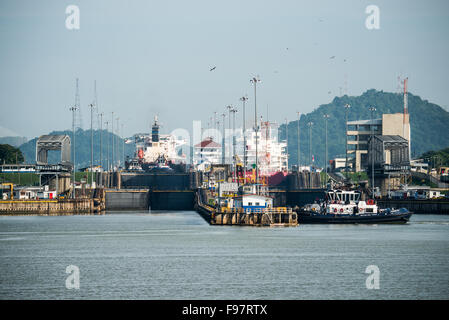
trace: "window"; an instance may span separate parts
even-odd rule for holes
[[[259,202],[256,202],[255,205],[258,206],[259,206]]]
[[[248,206],[252,206],[252,202],[248,202]]]

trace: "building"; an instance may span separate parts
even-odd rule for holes
[[[396,113],[394,114],[383,114],[381,119],[348,121],[348,128],[347,132],[348,142],[348,154],[351,158],[351,162],[353,162],[353,167],[356,172],[364,171],[368,165],[368,142],[371,136],[371,135],[400,136],[410,142],[410,133],[409,114]],[[408,150],[410,158],[410,144],[409,142]]]
[[[193,161],[195,166],[200,170],[205,171],[206,167],[215,164],[220,164],[222,156],[222,147],[219,143],[214,142],[212,137],[209,137],[194,146],[194,150]]]
[[[399,171],[405,173],[410,170],[410,164],[408,142],[406,139],[398,135],[376,135],[371,139],[369,141],[368,146],[370,151],[368,154],[368,169],[370,165],[374,165],[374,170],[379,174],[383,174],[394,171],[394,172]]]
[[[389,190],[394,189],[401,184],[402,178],[406,177],[410,172],[410,164],[408,140],[398,135],[376,135],[371,139],[369,141],[368,146],[369,150],[368,155],[368,163],[367,170],[370,177],[374,166],[374,186],[379,187],[382,195],[387,195]]]

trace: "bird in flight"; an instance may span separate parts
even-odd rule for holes
[[[209,70],[212,71],[216,69],[216,66],[214,66],[214,67]]]
[[[336,56],[331,56],[330,59],[334,59],[335,57]]]

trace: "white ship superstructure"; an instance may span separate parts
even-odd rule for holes
[[[186,144],[186,139],[177,139],[173,134],[160,134],[159,131],[160,126],[156,115],[152,127],[152,134],[135,134],[136,152],[136,158],[140,160],[144,163],[153,163],[160,162],[162,158],[167,162],[175,163],[173,164],[185,163],[186,157],[185,155],[179,152],[179,148]]]
[[[258,158],[260,174],[268,176],[278,172],[287,170],[288,166],[287,143],[284,141],[278,141],[278,125],[275,123],[266,121],[261,123],[260,129],[258,132]],[[256,134],[253,129],[246,129],[247,159],[247,164],[248,168],[253,168],[256,162]],[[236,139],[237,143],[237,153],[239,158],[243,161],[243,137],[240,129],[240,136]]]

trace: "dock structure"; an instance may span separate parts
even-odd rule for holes
[[[0,215],[81,215],[100,214],[104,214],[104,203],[102,199],[90,198],[79,198],[77,199],[54,199],[20,200],[16,199],[12,200],[0,200]]]
[[[197,192],[195,208],[197,212],[208,222],[212,225],[228,225],[251,226],[282,226],[286,227],[293,226],[297,226],[298,224],[297,214],[290,208],[284,207],[264,208],[260,208],[249,211],[246,211],[242,208],[228,208],[226,207],[216,208],[202,202],[200,192]]]

